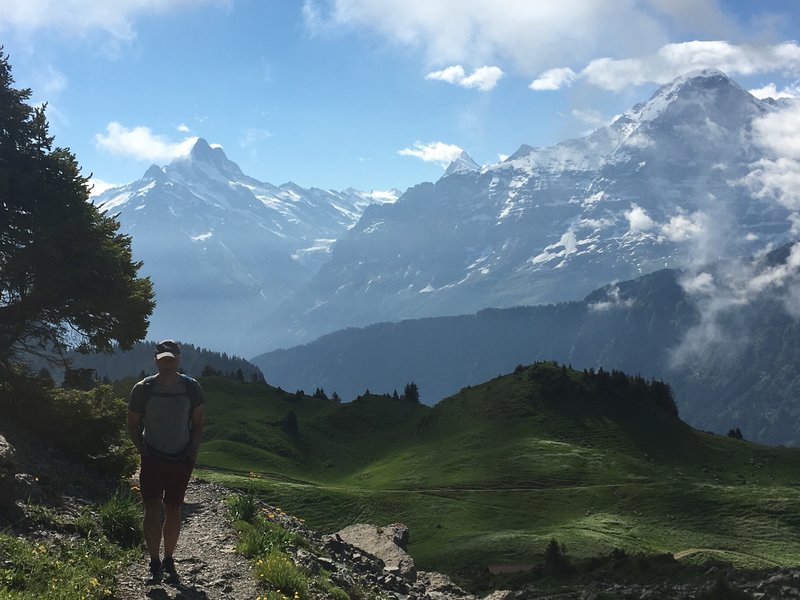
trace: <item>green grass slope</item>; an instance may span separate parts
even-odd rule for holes
[[[800,468],[800,450],[763,447],[744,441],[695,431],[677,418],[665,386],[616,373],[581,373],[550,363],[538,363],[464,390],[431,408],[383,396],[366,396],[347,404],[287,394],[271,387],[212,378],[202,380],[208,398],[206,439],[199,460],[207,475],[260,494],[324,532],[356,522],[405,522],[411,530],[410,551],[420,568],[470,576],[494,564],[537,562],[551,535],[564,542],[574,558],[602,555],[617,547],[633,552],[677,554],[684,562],[714,558],[749,567],[800,565],[800,492],[795,481]],[[287,425],[289,410],[295,414],[296,428]]]

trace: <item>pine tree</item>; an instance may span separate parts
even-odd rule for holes
[[[81,352],[110,351],[115,340],[126,350],[146,335],[149,316],[155,308],[151,280],[137,276],[141,264],[132,260],[130,237],[118,234],[119,222],[102,214],[89,201],[88,178],[81,175],[76,159],[68,149],[54,147],[43,107],[32,107],[28,103],[32,90],[14,88],[8,57],[0,49],[0,380],[26,351],[54,362],[70,346]]]

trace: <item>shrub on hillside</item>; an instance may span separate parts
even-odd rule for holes
[[[20,378],[14,381],[14,386],[3,385],[3,391],[8,393],[2,404],[2,411],[15,419],[45,444],[62,452],[69,457],[97,468],[106,475],[117,477],[131,475],[138,464],[135,450],[123,431],[127,413],[127,405],[125,401],[115,396],[110,385],[100,385],[91,390],[64,389],[55,387],[41,378]]]
[[[566,552],[566,546],[562,543],[560,544],[555,538],[551,538],[544,552],[543,569],[545,575],[559,576],[571,572],[571,567]]]

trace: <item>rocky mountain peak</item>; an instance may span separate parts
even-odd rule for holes
[[[637,105],[623,115],[637,122],[668,121],[672,123],[677,120],[685,122],[686,118],[694,114],[696,118],[705,119],[706,115],[716,122],[723,122],[737,127],[756,113],[764,111],[764,105],[721,71],[714,69],[701,69],[689,72],[660,87],[647,102]]]
[[[167,167],[167,171],[188,175],[195,177],[199,174],[204,173],[213,177],[221,177],[225,179],[238,180],[249,179],[233,161],[229,160],[221,146],[212,146],[203,138],[198,138],[188,155],[174,159]]]
[[[462,173],[480,171],[481,168],[466,151],[462,151],[458,157],[450,163],[443,176],[445,177],[457,173]]]

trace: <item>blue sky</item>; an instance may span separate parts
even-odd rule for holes
[[[198,136],[220,146],[248,175],[277,185],[290,180],[305,187],[371,190],[401,189],[440,177],[447,163],[464,148],[480,164],[494,163],[524,144],[540,146],[583,134],[650,96],[658,85],[694,68],[717,67],[759,95],[800,96],[800,1],[761,0],[113,0],[0,0],[0,42],[10,59],[17,87],[31,87],[34,103],[48,101],[48,117],[57,145],[71,148],[86,174],[93,173],[101,190],[103,183],[121,184],[136,180],[153,163],[162,165],[189,149]]]

